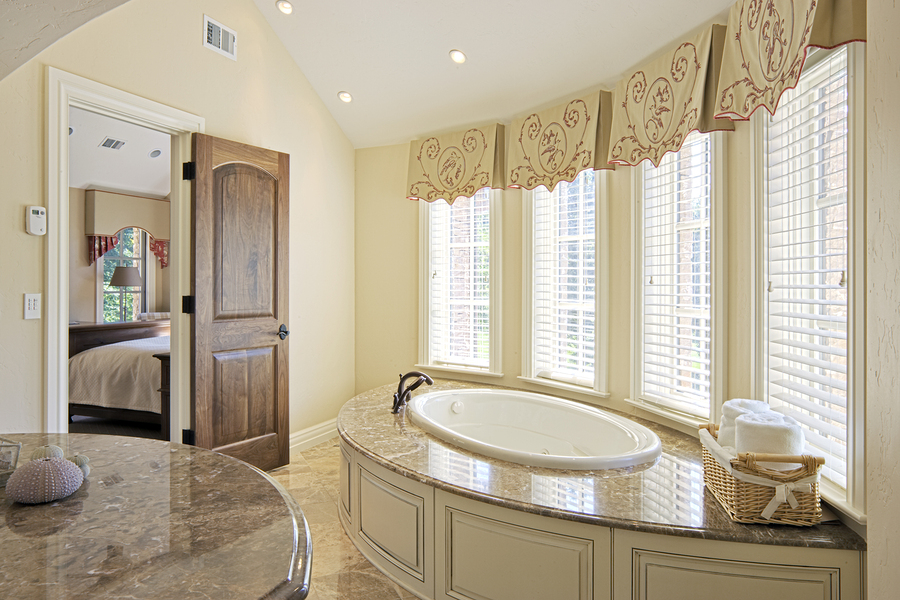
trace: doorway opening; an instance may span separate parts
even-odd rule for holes
[[[70,253],[74,240],[70,239],[70,167],[78,160],[69,149],[70,128],[75,109],[168,136],[169,173],[179,173],[183,162],[190,156],[190,137],[192,133],[203,132],[205,124],[203,118],[50,67],[48,71],[48,212],[46,306],[45,431],[49,433],[68,432],[69,402],[69,383],[68,372],[70,321]],[[190,293],[190,257],[186,249],[190,247],[190,185],[179,177],[170,177],[168,214],[169,218],[168,290],[164,291],[154,284],[155,303],[167,301],[168,308],[180,306],[180,297]],[[170,384],[171,408],[169,428],[170,439],[181,440],[181,431],[189,421],[190,374],[189,323],[177,310],[170,310],[171,360]],[[128,141],[109,136],[110,140],[98,142],[115,152],[115,146]],[[116,191],[132,191],[118,184],[108,184]],[[104,279],[98,285],[102,289],[110,286]],[[151,270],[145,267],[143,285]],[[139,286],[124,287],[125,293]],[[94,312],[94,323],[100,320]],[[127,329],[132,322],[124,322]]]
[[[167,376],[170,371],[170,334],[169,255],[171,223],[171,134],[70,105],[68,134],[69,154],[69,258],[68,271],[69,407],[69,432],[122,435],[166,440],[170,439],[170,397]]]

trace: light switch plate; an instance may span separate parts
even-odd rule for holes
[[[41,294],[24,294],[24,319],[41,319]]]

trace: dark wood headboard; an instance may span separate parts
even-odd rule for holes
[[[164,336],[170,334],[170,320],[163,320],[126,322],[116,323],[86,323],[69,326],[69,357],[91,348],[123,341]]]

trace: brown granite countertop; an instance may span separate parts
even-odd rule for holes
[[[343,440],[356,450],[388,469],[410,478],[459,495],[497,505],[551,517],[637,531],[727,541],[837,549],[865,550],[865,541],[845,525],[835,522],[809,527],[740,524],[732,521],[704,486],[700,442],[693,437],[655,423],[629,415],[623,415],[650,428],[658,434],[662,443],[662,457],[651,465],[622,469],[587,471],[570,471],[523,466],[466,451],[426,433],[410,422],[404,410],[396,416],[389,411],[396,385],[390,384],[359,395],[344,404],[338,418],[338,430]],[[433,386],[421,388],[412,395],[431,391],[493,387],[482,384],[436,379]]]
[[[71,434],[67,435],[3,434],[5,438],[23,443],[19,467],[28,461],[35,446],[53,444],[62,447],[67,456],[77,453],[89,456],[91,471],[79,491],[64,500],[32,506],[12,502],[0,487],[0,599],[63,598],[71,599],[143,598],[183,600],[249,598],[305,598],[309,580],[310,538],[305,519],[293,498],[265,473],[230,457],[186,445],[129,437]]]

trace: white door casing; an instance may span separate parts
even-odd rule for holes
[[[45,403],[44,432],[63,433],[68,430],[68,306],[69,222],[68,201],[69,161],[68,143],[69,107],[75,107],[172,135],[170,211],[171,228],[170,253],[171,362],[171,409],[170,440],[181,440],[180,432],[189,422],[190,327],[188,320],[180,312],[180,298],[190,290],[190,216],[190,184],[181,179],[181,163],[190,158],[190,133],[206,131],[204,118],[48,66],[47,161],[47,197],[48,229],[46,238],[47,268],[44,290],[46,301],[45,336]]]

